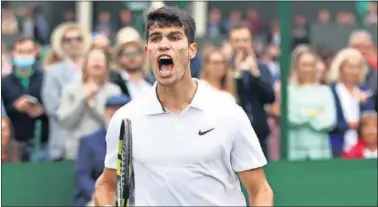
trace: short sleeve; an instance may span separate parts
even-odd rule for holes
[[[246,114],[240,106],[237,106],[235,117],[236,122],[234,136],[233,147],[231,153],[231,163],[232,167],[235,172],[239,172],[248,170],[262,167],[268,163],[265,157],[260,144],[257,136]]]
[[[117,169],[118,146],[120,129],[123,118],[122,115],[122,109],[124,108],[120,108],[114,115],[109,123],[106,135],[106,149],[105,164],[105,168],[113,169]]]

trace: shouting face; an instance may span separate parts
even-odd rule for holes
[[[190,71],[190,59],[194,58],[197,51],[197,47],[196,43],[189,43],[184,31],[184,27],[178,27],[174,26],[168,27],[162,27],[157,25],[153,25],[149,28],[149,32],[146,50],[150,65],[152,67],[158,83],[164,86],[171,86],[177,84],[185,77],[191,78]]]

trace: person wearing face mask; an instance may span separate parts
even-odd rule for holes
[[[48,120],[44,111],[44,103],[41,98],[41,93],[43,81],[43,73],[38,64],[36,64],[36,57],[38,50],[34,40],[30,38],[21,37],[14,42],[12,53],[12,73],[2,78],[2,97],[7,114],[11,122],[14,126],[15,138],[20,144],[21,161],[35,161],[48,159],[47,152],[48,130]]]
[[[120,40],[114,54],[118,71],[112,71],[110,74],[110,81],[118,85],[121,89],[123,94],[128,96],[132,99],[134,99],[138,96],[144,92],[149,90],[152,86],[153,81],[149,79],[147,75],[144,70],[145,58],[143,48],[139,34],[132,28],[128,28],[125,32],[126,37],[127,36],[131,38]],[[130,33],[131,35],[127,35]]]
[[[122,95],[118,96],[109,96],[106,102],[105,115],[105,124],[103,128],[87,136],[83,137],[80,141],[78,156],[76,162],[76,172],[75,170],[76,177],[75,202],[75,206],[84,206],[92,200],[94,191],[95,182],[102,172],[104,165],[104,161],[106,150],[106,145],[105,138],[107,127],[110,121],[114,114],[119,108],[128,103],[131,99],[127,96]]]

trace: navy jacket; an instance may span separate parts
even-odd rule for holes
[[[339,156],[340,156],[343,150],[344,141],[344,137],[345,133],[349,130],[348,124],[344,116],[341,104],[340,99],[336,91],[336,83],[332,83],[330,86],[335,102],[336,111],[337,115],[336,117],[337,119],[337,123],[335,127],[330,133],[331,144],[333,152],[334,155]],[[364,103],[360,103],[360,111],[361,113],[365,111],[374,110],[374,103],[372,99],[369,99],[368,101]],[[365,92],[369,90],[367,87],[363,86],[358,86],[360,90],[365,91]]]
[[[85,206],[92,198],[94,191],[95,183],[97,179],[103,171],[104,167],[104,163],[106,152],[106,140],[105,142],[106,130],[102,129],[82,138],[81,137],[79,148],[78,156],[76,162],[75,173],[76,179],[75,186],[75,206]]]
[[[36,66],[34,74],[30,78],[30,83],[28,89],[25,89],[22,85],[19,79],[12,73],[2,78],[1,84],[2,84],[1,92],[4,105],[8,116],[14,128],[15,139],[18,141],[29,141],[34,138],[35,128],[35,124],[36,120],[42,120],[41,138],[42,142],[47,142],[48,138],[48,118],[44,113],[42,116],[34,118],[29,117],[29,115],[25,113],[17,111],[13,106],[14,101],[23,95],[29,95],[37,98],[43,107],[44,104],[41,98],[41,93],[44,75],[41,69]]]
[[[257,78],[251,75],[248,71],[244,71],[239,79],[237,79],[237,91],[240,103],[240,104],[249,117],[251,121],[253,127],[257,135],[260,140],[265,140],[269,134],[269,127],[267,123],[267,116],[264,108],[265,104],[269,104],[273,103],[275,99],[275,95],[273,87],[273,79],[271,74],[269,70],[266,65],[260,64],[259,65],[260,72],[261,76]]]

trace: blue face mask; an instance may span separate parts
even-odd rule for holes
[[[33,57],[14,57],[13,62],[15,66],[21,69],[29,69],[35,62],[35,58]]]

